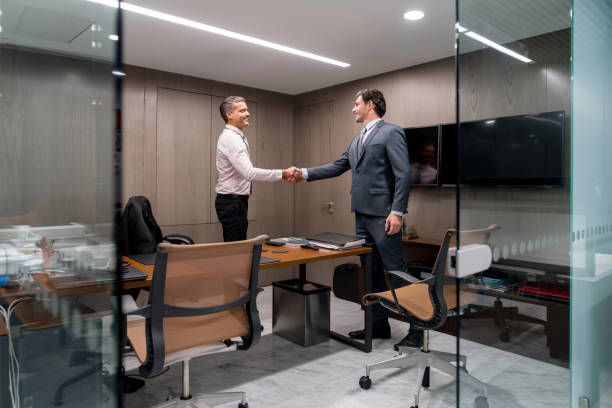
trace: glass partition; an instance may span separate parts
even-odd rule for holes
[[[0,206],[0,407],[113,407],[119,405],[120,397],[117,388],[119,337],[116,295],[117,260],[114,231],[119,169],[116,132],[117,84],[111,72],[118,63],[118,10],[83,0],[0,0]]]
[[[612,352],[610,348],[611,333],[609,320],[612,310],[612,182],[609,176],[611,167],[612,147],[612,82],[609,77],[612,70],[612,4],[604,0],[575,0],[573,6],[572,37],[572,158],[571,209],[571,351],[571,407],[612,407]]]
[[[570,307],[576,299],[570,297],[572,269],[570,263],[572,198],[572,143],[576,144],[576,135],[572,136],[572,107],[570,98],[572,37],[570,0],[543,1],[457,0],[457,164],[457,200],[458,248],[478,244],[488,246],[492,265],[486,271],[464,271],[468,276],[457,283],[460,307],[450,322],[459,325],[458,353],[467,357],[468,372],[459,369],[458,406],[523,407],[569,407],[570,395]],[[493,226],[491,233],[478,242],[468,241],[465,231]]]

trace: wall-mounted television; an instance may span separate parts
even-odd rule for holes
[[[416,128],[405,128],[404,130],[408,147],[410,165],[411,181],[411,186],[438,186],[439,152],[439,125]]]
[[[565,169],[564,144],[565,111],[558,111],[535,114],[521,115],[460,123],[461,151],[461,185],[498,186],[543,186],[560,187],[564,185],[564,173]],[[457,184],[457,129],[455,124],[441,125],[441,165],[440,185]]]
[[[440,154],[440,186],[456,185],[457,183],[458,172],[457,149],[457,126],[454,122],[453,124],[445,124],[441,125],[440,130],[441,149]]]

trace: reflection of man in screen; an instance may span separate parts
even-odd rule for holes
[[[437,179],[437,169],[432,166],[436,156],[435,146],[432,142],[425,141],[421,145],[417,161],[411,164],[411,184],[435,184]]]

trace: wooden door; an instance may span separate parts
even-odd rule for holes
[[[333,107],[331,101],[318,104],[297,108],[294,113],[295,156],[298,167],[314,167],[328,163],[337,158],[332,155],[331,147]],[[330,179],[309,183],[304,182],[296,184],[295,195],[295,233],[300,236],[334,230],[337,206],[337,199],[334,190],[334,179]],[[332,213],[330,213],[328,204],[333,202]]]
[[[211,185],[210,175],[211,167],[210,158],[211,142],[211,96],[202,94],[162,88],[158,88],[157,101],[157,198],[156,217],[159,225],[182,225],[210,223]]]

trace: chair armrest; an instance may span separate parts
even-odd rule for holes
[[[425,279],[420,280],[416,278],[411,275],[401,271],[386,271],[387,273],[392,274],[402,279],[411,283],[427,283],[435,279],[435,276],[431,276]]]
[[[424,272],[428,273],[432,273],[434,267],[430,266],[426,266],[421,264],[411,263],[407,262],[406,265],[407,269],[411,271]]]
[[[171,234],[163,237],[163,240],[176,245],[193,245],[194,243],[193,239],[187,236],[179,234]]]

